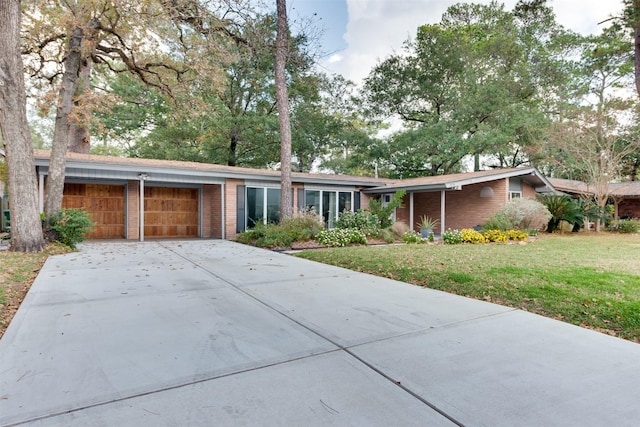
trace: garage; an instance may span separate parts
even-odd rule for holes
[[[180,188],[145,186],[144,193],[144,236],[150,238],[157,237],[177,238],[198,237],[199,221],[199,192],[197,188]]]
[[[91,214],[92,221],[96,224],[93,228],[93,232],[86,236],[90,239],[104,239],[125,238],[125,185],[119,185],[91,184],[79,183],[65,183],[64,188],[62,204],[62,208],[82,208]]]

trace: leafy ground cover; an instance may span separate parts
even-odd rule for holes
[[[29,253],[11,252],[4,250],[0,252],[0,336],[1,338],[10,322],[40,270],[49,256],[69,252],[69,248],[63,245],[53,243],[48,245],[43,252],[37,253]]]
[[[518,308],[634,341],[640,343],[640,236],[600,233],[596,235],[584,234],[542,236],[530,243],[461,245],[400,245],[338,248],[304,251],[296,254],[301,257],[418,285]]]

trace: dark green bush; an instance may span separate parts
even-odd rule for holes
[[[62,209],[49,216],[46,220],[51,230],[55,232],[54,239],[71,248],[75,248],[77,244],[85,240],[85,234],[91,232],[92,228],[95,224],[91,219],[90,214],[83,209],[77,209]]]
[[[610,222],[608,230],[621,233],[638,233],[640,230],[640,224],[637,220],[626,219],[624,220],[615,220]]]
[[[367,210],[360,209],[356,212],[344,211],[340,214],[338,219],[335,224],[336,228],[347,229],[347,228],[358,229],[368,236],[378,236],[380,229],[378,216]]]
[[[283,219],[279,224],[269,224],[265,225],[259,222],[254,228],[241,233],[236,236],[236,241],[246,244],[252,244],[259,247],[275,248],[276,247],[290,247],[295,241],[307,241],[313,239],[322,228],[322,218],[310,212],[306,212],[290,218]]]

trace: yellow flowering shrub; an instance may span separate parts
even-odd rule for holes
[[[463,242],[468,243],[485,243],[486,241],[485,237],[479,232],[473,229],[468,228],[466,229],[462,229],[461,231],[461,235]]]
[[[485,230],[482,234],[486,241],[489,242],[507,242],[509,238],[508,239],[507,233],[499,230],[491,229],[493,230]]]
[[[509,240],[520,241],[526,241],[528,238],[528,233],[524,231],[520,230],[511,229],[511,230],[506,231],[507,236]]]

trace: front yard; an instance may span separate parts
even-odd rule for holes
[[[640,235],[602,234],[543,235],[535,241],[524,244],[407,245],[369,246],[313,250],[297,253],[301,257],[418,285],[518,308],[634,341],[640,342]]]

